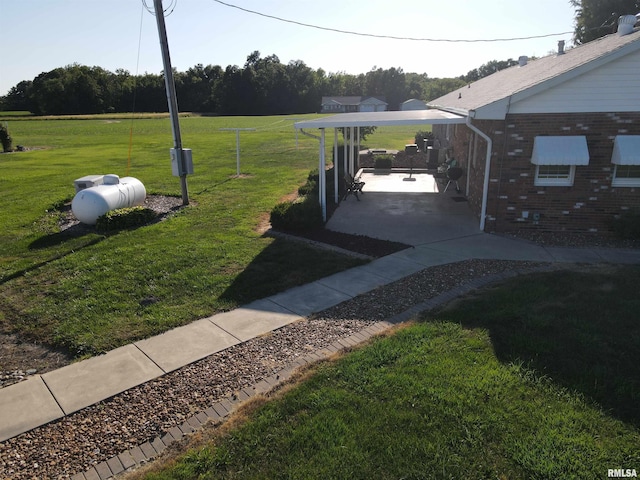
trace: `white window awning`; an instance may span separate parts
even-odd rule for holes
[[[536,165],[580,165],[584,166],[589,164],[589,152],[585,136],[539,136],[534,138],[534,144],[531,162]]]
[[[614,141],[614,147],[611,161],[613,164],[620,165],[640,165],[640,135],[617,135]]]

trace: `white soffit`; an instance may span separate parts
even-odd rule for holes
[[[295,129],[328,128],[356,127],[410,125],[427,124],[465,124],[465,118],[463,116],[435,109],[429,110],[401,111],[367,112],[356,112],[339,114],[306,121],[295,122]]]
[[[618,165],[640,165],[640,135],[619,135],[615,137],[612,158],[612,163]]]
[[[539,136],[534,138],[534,144],[531,162],[536,165],[589,165],[589,152],[585,136]]]

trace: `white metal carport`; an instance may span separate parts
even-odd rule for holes
[[[466,124],[466,117],[440,110],[430,109],[426,110],[402,111],[367,112],[344,113],[312,120],[297,122],[293,125],[304,133],[305,129],[320,129],[319,172],[326,172],[325,147],[326,143],[325,132],[327,128],[334,128],[334,157],[337,158],[338,139],[338,128],[349,128],[349,136],[351,144],[348,151],[346,141],[344,146],[345,152],[345,170],[353,176],[355,163],[353,156],[354,138],[357,137],[359,143],[359,128],[364,127],[447,124]],[[326,221],[326,176],[321,174],[319,178],[319,189],[320,203],[324,220]],[[338,203],[338,168],[334,168],[335,202]]]

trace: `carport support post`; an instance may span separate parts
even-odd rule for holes
[[[326,169],[325,148],[326,142],[325,129],[321,127],[320,131],[321,135],[320,140],[319,170],[319,189],[320,205],[322,210],[322,214],[323,222],[326,222],[327,218],[326,209]]]
[[[348,171],[348,156],[347,127],[343,127],[344,129],[344,136],[343,134],[344,140],[344,149],[343,147],[344,156],[343,161],[344,173],[345,175]]]
[[[334,128],[334,160],[333,164],[334,168],[334,201],[337,205],[339,201],[339,179],[338,172],[339,168],[338,163],[338,132],[337,128]]]
[[[354,176],[354,150],[353,152],[354,146],[354,127],[350,127],[349,130],[349,140],[350,146],[349,144],[350,149],[349,154],[349,172],[352,177]]]

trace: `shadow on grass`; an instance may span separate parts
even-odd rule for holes
[[[621,420],[640,427],[640,365],[638,354],[640,350],[640,298],[636,290],[640,282],[640,267],[610,267],[605,267],[537,274],[511,280],[506,284],[479,292],[472,296],[461,300],[434,314],[440,320],[457,322],[468,328],[481,328],[489,331],[497,357],[504,363],[523,363],[538,376],[545,376],[563,387],[580,393],[586,398],[599,404],[603,410]]]
[[[367,261],[329,251],[321,250],[299,242],[279,238],[275,238],[267,248],[263,249],[222,294],[219,299],[245,304],[250,301],[267,297],[296,286],[302,285],[343,270],[367,263]]]

